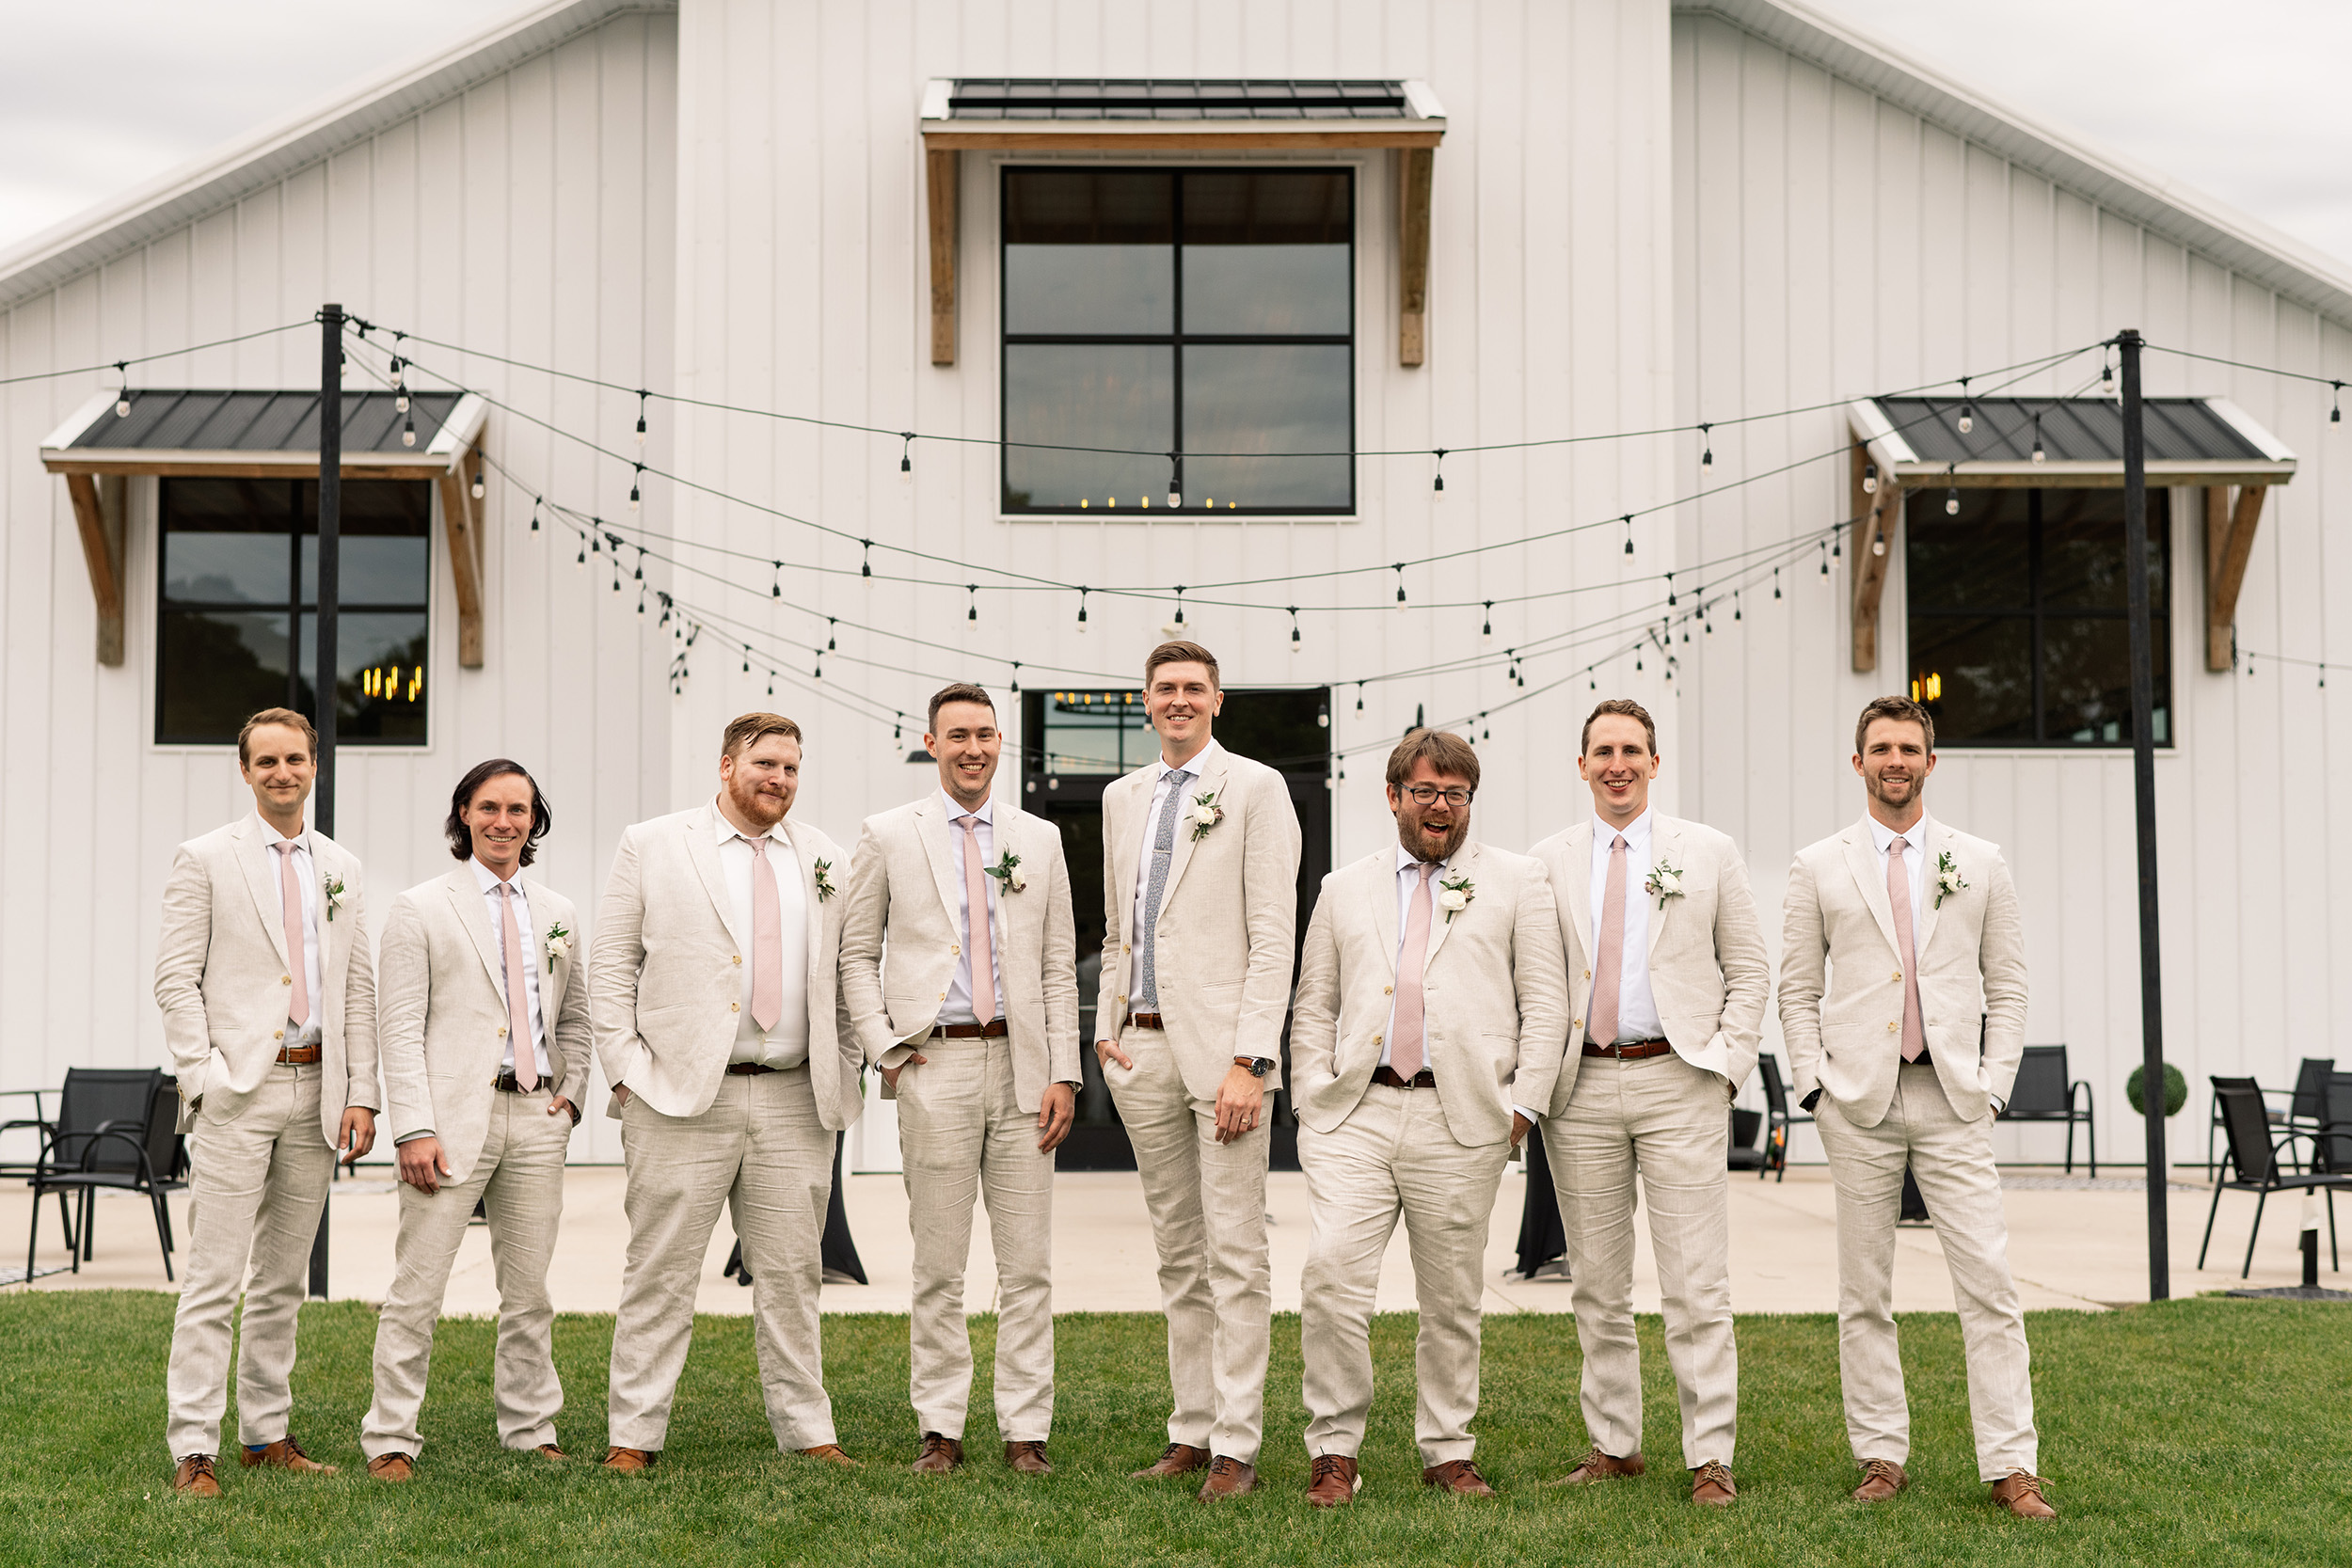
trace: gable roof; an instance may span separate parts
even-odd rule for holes
[[[2341,324],[2352,325],[2352,266],[2169,178],[2090,145],[2021,109],[1961,83],[1803,0],[1672,0],[1677,14],[1712,14],[1884,99],[2164,237],[2217,261],[2233,272]]]
[[[195,221],[623,13],[675,11],[677,0],[542,0],[537,4],[428,57],[390,68],[327,103],[297,112],[0,252],[0,310],[60,284],[105,261]]]

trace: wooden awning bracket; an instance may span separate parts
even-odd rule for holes
[[[1846,546],[1852,574],[1851,636],[1851,668],[1857,673],[1868,673],[1877,667],[1881,603],[1888,571],[1899,539],[1904,491],[1899,484],[1882,475],[1876,482],[1875,493],[1865,491],[1866,467],[1871,459],[1865,443],[1852,443],[1850,516],[1856,520],[1847,531]]]
[[[459,451],[459,461],[440,473],[437,481],[453,577],[458,628],[457,646],[459,667],[479,670],[485,663],[483,585],[485,570],[482,508],[471,497],[471,467],[480,463],[478,440]]]
[[[125,662],[125,480],[120,475],[67,474],[68,490],[93,591],[96,611],[96,658],[101,664],[119,667]]]
[[[2208,672],[2220,673],[2233,669],[2234,661],[2234,613],[2266,494],[2266,486],[2249,484],[2238,486],[2233,505],[2228,488],[2216,484],[2205,488],[2206,659]]]

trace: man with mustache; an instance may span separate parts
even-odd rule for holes
[[[749,712],[725,728],[714,802],[626,830],[600,908],[589,977],[595,1041],[613,1095],[608,1114],[622,1120],[630,1235],[611,1355],[609,1470],[644,1472],[660,1456],[690,1338],[697,1284],[720,1208],[731,1208],[754,1280],[754,1328],[767,1416],[780,1449],[839,1466],[854,1465],[839,1447],[822,1372],[818,1307],[822,1228],[832,1187],[834,1136],[858,1116],[861,1053],[837,1004],[837,957],[848,859],[814,827],[787,822],[803,766],[800,726],[779,714]]]
[[[1051,1270],[1054,1150],[1070,1132],[1081,1073],[1072,888],[1057,827],[990,796],[1004,744],[991,696],[979,686],[958,682],[930,698],[925,745],[938,764],[938,786],[914,802],[866,820],[856,853],[841,944],[841,990],[858,1038],[897,1104],[914,1249],[910,1392],[921,1436],[914,1472],[941,1475],[961,1465],[974,1361],[962,1306],[974,1201],[985,1196],[998,1275],[993,1402],[1007,1465],[1022,1474],[1050,1474],[1046,1447],[1055,1402]]]
[[[393,1283],[380,1314],[373,1366],[374,1396],[359,1438],[369,1476],[391,1482],[410,1480],[422,1445],[419,1423],[437,1318],[453,1265],[478,1201],[486,1219],[501,1300],[494,1386],[501,1445],[564,1459],[553,1422],[564,1398],[552,1356],[553,1306],[546,1285],[562,1211],[565,1159],[588,1075],[592,1045],[587,988],[577,974],[577,913],[569,900],[522,873],[553,822],[547,803],[522,765],[501,757],[475,766],[456,784],[444,832],[460,868],[400,894],[393,902],[378,955],[378,1030],[391,1133],[403,1184]]]
[[[1504,1164],[1549,1097],[1567,1033],[1567,984],[1554,898],[1540,862],[1467,841],[1481,762],[1468,740],[1422,727],[1407,733],[1387,761],[1386,787],[1398,842],[1325,878],[1304,945],[1292,1037],[1294,1085],[1312,1227],[1303,1283],[1302,1342],[1312,1504],[1345,1506],[1362,1484],[1358,1463],[1375,1386],[1368,1334],[1382,1259],[1400,1216],[1406,1223],[1417,1285],[1417,1433],[1424,1483],[1462,1497],[1494,1495],[1475,1465],[1483,1259],[1491,1210]]]
[[[1290,998],[1301,833],[1286,783],[1274,769],[1225,751],[1211,735],[1224,700],[1215,655],[1192,641],[1169,641],[1154,649],[1145,663],[1145,712],[1161,743],[1158,758],[1106,786],[1103,801],[1106,933],[1097,1018],[1097,1054],[1136,1156],[1159,1256],[1174,1403],[1162,1457],[1135,1479],[1208,1472],[1198,1494],[1203,1501],[1242,1496],[1254,1488],[1270,1336],[1271,1286],[1263,1198],[1270,1142],[1263,1104]]]
[[[1578,768],[1592,795],[1592,815],[1534,847],[1555,890],[1575,1009],[1544,1132],[1565,1230],[1582,1367],[1581,1400],[1591,1449],[1561,1484],[1581,1485],[1643,1474],[1641,1368],[1631,1304],[1636,1173],[1646,1202],[1661,1286],[1667,1354],[1679,1392],[1683,1456],[1696,1505],[1731,1506],[1738,1372],[1728,1278],[1727,1146],[1729,1099],[1756,1063],[1771,986],[1769,960],[1743,859],[1726,834],[1650,810],[1649,789],[1661,768],[1654,721],[1638,703],[1618,698],[1598,703],[1583,725]]]
[[[1882,1502],[1908,1485],[1909,1417],[1891,1302],[1895,1238],[1906,1166],[1915,1174],[1945,1253],[1963,1328],[1978,1466],[1996,1506],[2020,1518],[2054,1518],[2039,1474],[2027,1344],[2012,1274],[1990,1129],[2019,1071],[2026,1010],[2026,969],[2018,898],[1999,848],[1927,817],[1922,795],[1935,766],[1933,718],[1916,702],[1892,695],[1867,704],[1857,723],[1852,767],[1865,784],[1867,811],[1860,822],[1799,852],[1790,872],[1785,912],[1781,1014],[1795,1091],[1815,1117],[1837,1195],[1841,1384],[1851,1451],[1865,1472],[1855,1500]]]

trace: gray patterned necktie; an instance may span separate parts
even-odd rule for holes
[[[1184,789],[1195,775],[1180,768],[1168,774],[1168,792],[1154,832],[1140,937],[1141,952],[1133,1011],[1158,1012],[1155,969],[1155,929],[1172,859],[1173,836],[1176,823],[1184,809]]]

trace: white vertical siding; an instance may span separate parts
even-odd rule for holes
[[[1673,25],[1677,241],[1677,408],[1685,420],[1853,396],[2031,358],[2137,326],[2153,342],[2308,371],[2345,364],[2352,333],[1715,17],[1678,16]],[[2307,670],[2215,675],[2203,670],[2202,531],[2198,492],[2174,497],[2172,643],[2178,745],[2157,760],[2168,1056],[2191,1078],[2191,1107],[2171,1124],[2174,1155],[2202,1151],[2206,1074],[2242,1072],[2288,1083],[2298,1056],[2344,1054],[2352,1038],[2336,1018],[2349,978],[2329,893],[2352,848],[2328,808],[2352,788],[2329,770],[2330,701]],[[2028,1039],[2069,1044],[2073,1072],[2095,1085],[2105,1153],[2136,1159],[2141,1131],[2122,1092],[2140,1052],[2135,847],[2129,752],[1944,752],[1930,809],[2004,847],[2023,896],[2034,963]],[[1858,676],[1848,666],[1849,557],[1830,579],[1799,569],[1782,604],[1752,604],[1742,635],[1710,640],[1694,687],[1703,717],[1685,727],[1686,806],[1740,837],[1768,905],[1776,909],[1790,852],[1860,814],[1859,790],[1847,766],[1853,712],[1905,678],[1900,546],[1883,601],[1880,670]],[[2271,492],[2236,618],[2244,644],[2313,658],[2333,651],[2348,568],[2325,533],[2346,519],[2329,480],[2344,436],[2313,388],[2151,353],[2148,391],[2229,395],[2268,426],[2302,459],[2293,484]],[[1842,458],[1686,510],[1681,550],[1697,561],[1825,526],[1844,514],[1848,478]],[[1843,417],[1827,412],[1715,436],[1717,461],[1733,476],[1839,445]],[[2069,391],[2096,369],[2089,357],[2020,386],[2026,392]],[[2054,1158],[2058,1133],[2003,1130],[2003,1152]]]

